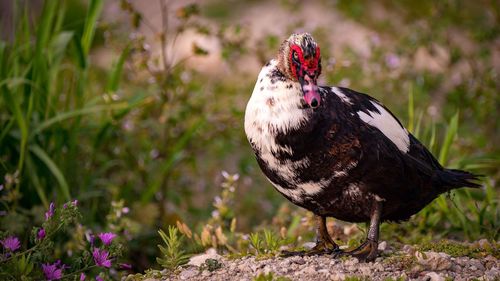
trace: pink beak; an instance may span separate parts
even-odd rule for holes
[[[306,103],[312,108],[316,108],[320,105],[321,99],[319,92],[319,89],[315,80],[308,75],[306,75],[308,74],[304,75],[304,79],[301,79],[301,83],[302,89]]]

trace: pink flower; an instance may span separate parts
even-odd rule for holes
[[[43,240],[45,238],[46,234],[45,230],[46,229],[42,228],[38,231],[37,235],[37,239],[39,240]]]
[[[105,250],[101,250],[97,248],[95,248],[92,253],[93,255],[94,261],[97,266],[106,267],[108,268],[111,267],[111,261],[112,260],[108,259],[109,254],[110,253]]]
[[[95,280],[96,278],[96,281],[103,281],[105,280],[100,277],[100,276],[96,276]]]
[[[87,276],[83,273],[81,273],[80,276],[79,280],[82,281],[84,281],[86,277]]]
[[[116,234],[109,232],[105,233],[102,233],[98,234],[99,239],[100,238],[104,245],[110,245],[112,241],[116,236]]]
[[[14,252],[20,248],[20,242],[18,238],[14,236],[10,236],[0,241],[0,242],[3,246],[5,248],[11,251],[12,252]]]
[[[66,267],[63,263],[62,265],[60,260],[59,260],[53,264],[42,264],[42,269],[45,276],[46,280],[58,280],[62,278],[63,272],[62,272]]]
[[[45,213],[45,217],[47,221],[49,219],[54,215],[55,207],[55,206],[53,202],[51,202],[49,206],[49,210]]]

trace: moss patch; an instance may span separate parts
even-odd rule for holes
[[[405,255],[393,255],[383,260],[384,264],[388,265],[392,265],[401,270],[405,270],[406,271],[411,269],[415,266],[416,262],[416,259],[414,255],[409,255],[403,254]]]
[[[496,258],[500,258],[500,252],[495,242],[493,242],[494,244],[487,243],[487,245],[482,247],[479,245],[473,244],[471,245],[454,241],[448,240],[441,240],[437,242],[426,242],[416,247],[421,251],[428,251],[443,252],[451,256],[456,257],[466,256],[476,258],[485,257],[483,256],[491,255]]]

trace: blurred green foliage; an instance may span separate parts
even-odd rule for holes
[[[21,236],[41,219],[38,210],[48,207],[50,201],[62,202],[78,197],[85,224],[122,233],[129,239],[127,253],[138,270],[155,266],[155,256],[161,256],[156,246],[162,242],[156,230],[176,224],[190,253],[211,247],[234,254],[273,253],[287,241],[297,246],[313,237],[312,217],[284,200],[261,175],[243,131],[244,107],[251,93],[258,71],[244,72],[237,68],[248,64],[248,56],[262,64],[274,56],[281,41],[292,31],[305,26],[305,22],[293,21],[279,34],[251,34],[251,23],[238,21],[248,8],[261,6],[265,1],[235,1],[233,6],[224,1],[209,1],[201,5],[174,5],[168,1],[159,1],[160,25],[155,25],[131,1],[119,1],[122,18],[109,20],[103,16],[105,1],[64,1],[46,0],[38,13],[26,2],[14,1],[14,40],[0,40],[0,168],[1,228]],[[500,162],[499,83],[494,47],[499,37],[499,7],[495,1],[474,2],[457,0],[436,3],[431,1],[315,1],[325,8],[339,12],[340,20],[354,22],[370,29],[373,34],[370,57],[364,57],[348,46],[335,58],[328,25],[311,31],[322,47],[325,83],[345,85],[374,96],[383,102],[449,167],[467,169],[484,175],[485,190],[460,190],[439,198],[406,224],[383,224],[382,238],[413,244],[442,237],[473,240],[481,238],[498,239]],[[224,75],[198,71],[188,63],[190,58],[214,56],[209,48],[198,42],[191,44],[192,56],[176,58],[172,50],[180,36],[189,32],[205,37],[216,38],[220,48],[214,68],[228,68]],[[358,230],[350,240],[338,229],[349,225],[334,221],[335,238],[348,245],[363,235]],[[279,1],[289,15],[300,15],[303,3],[296,1]],[[419,53],[430,64],[438,62],[439,72],[415,66]],[[100,58],[112,62],[107,65],[99,62]],[[129,213],[129,218],[123,220],[122,213]],[[98,55],[105,50],[107,58]],[[253,233],[253,239],[244,233]]]

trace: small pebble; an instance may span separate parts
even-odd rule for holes
[[[378,250],[381,251],[385,251],[387,248],[387,242],[385,241],[383,241],[379,243],[378,246]]]

